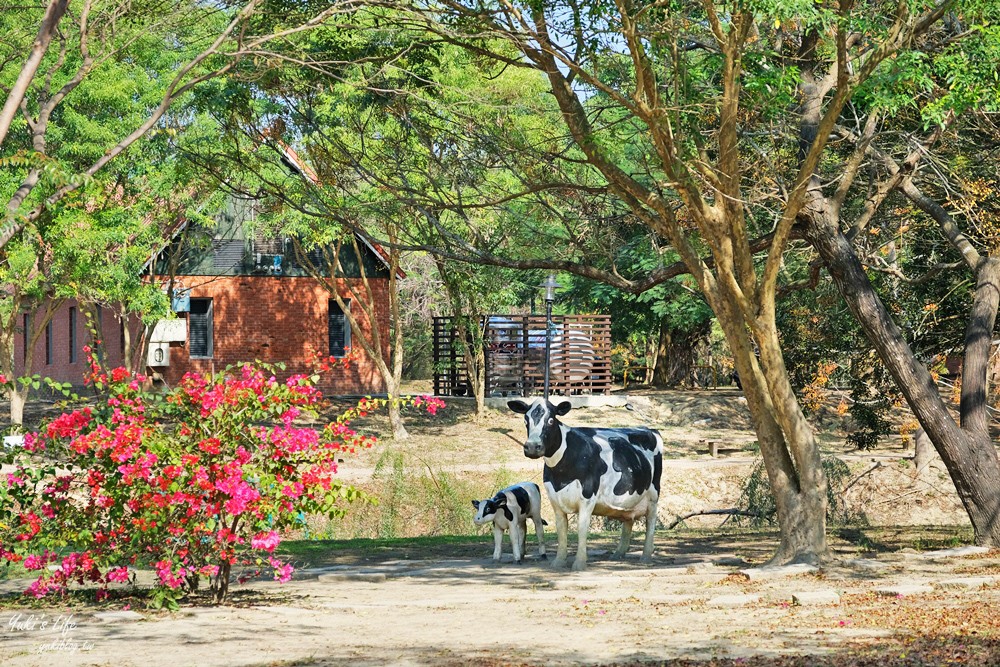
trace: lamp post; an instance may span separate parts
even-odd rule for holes
[[[555,274],[550,273],[547,278],[539,287],[545,288],[546,318],[545,353],[544,368],[544,397],[547,401],[549,397],[550,377],[551,341],[552,319],[552,308],[555,297],[555,289],[560,286],[556,281]]]

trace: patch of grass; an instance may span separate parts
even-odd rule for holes
[[[489,553],[492,547],[492,534],[486,535],[441,535],[422,537],[381,539],[357,538],[342,540],[286,540],[279,546],[278,553],[289,556],[301,567],[317,567],[346,564],[359,564],[392,560],[447,558],[477,558]]]
[[[454,535],[475,535],[481,532],[472,522],[474,511],[470,501],[492,497],[498,490],[516,482],[515,473],[502,465],[491,471],[458,473],[445,470],[411,451],[390,448],[382,452],[376,461],[371,481],[357,486],[375,501],[369,504],[358,503],[348,508],[346,515],[332,520],[319,517],[309,517],[302,537],[313,539],[391,539],[425,536]]]
[[[929,551],[956,547],[974,542],[974,533],[971,526],[885,526],[883,527],[842,527],[833,532],[835,536],[865,551],[877,553],[895,552],[905,548],[914,549],[918,551]]]

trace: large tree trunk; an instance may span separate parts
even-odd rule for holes
[[[815,213],[806,220],[807,237],[820,254],[846,303],[902,392],[909,406],[932,441],[947,468],[974,528],[977,543],[1000,545],[1000,459],[980,417],[973,418],[975,408],[980,407],[985,411],[985,387],[970,390],[967,405],[963,388],[963,429],[958,425],[949,413],[929,372],[916,358],[876,293],[856,255],[836,224]],[[977,271],[977,295],[965,340],[974,364],[979,364],[979,347],[988,349],[998,297],[998,269],[995,259],[985,261]],[[967,361],[963,383],[979,384],[978,372],[970,369]],[[985,363],[981,363],[982,381],[985,385]],[[968,424],[964,417],[969,410]]]
[[[466,350],[466,354],[469,385],[475,401],[475,414],[477,418],[483,417],[486,411],[485,398],[485,354],[481,339],[478,345],[465,347],[473,348]]]
[[[914,448],[914,465],[918,476],[923,476],[927,473],[930,464],[936,452],[933,444],[923,429],[919,428],[913,436]]]
[[[397,441],[408,439],[409,435],[405,427],[400,403],[392,398],[390,398],[388,409],[388,415],[393,439]],[[390,395],[393,396],[398,396],[398,392]]]
[[[736,369],[743,381],[743,388],[776,505],[781,534],[779,547],[771,560],[772,565],[793,562],[817,562],[827,557],[826,528],[827,482],[822,468],[820,452],[812,431],[801,410],[785,370],[776,330],[773,326],[756,332],[752,341],[746,328],[725,305],[717,315],[733,354]],[[760,359],[754,352],[754,341],[760,349]]]
[[[691,379],[695,364],[697,347],[705,338],[708,332],[703,326],[691,331],[679,331],[670,329],[666,323],[661,323],[655,366],[653,374],[653,386],[664,387],[679,386]]]
[[[24,409],[27,400],[29,388],[15,381],[10,391],[10,421],[12,425],[23,426],[23,421]]]

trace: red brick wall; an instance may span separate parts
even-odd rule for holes
[[[89,327],[85,310],[75,300],[69,300],[56,311],[53,317],[51,327],[52,354],[51,363],[46,363],[46,336],[43,329],[33,350],[31,373],[62,382],[69,382],[80,386],[89,367],[86,356],[82,349],[86,345],[93,346],[93,335]],[[100,328],[98,340],[102,341],[105,363],[111,368],[124,365],[122,325],[120,319],[112,309],[102,307],[99,320]],[[16,335],[14,344],[15,366],[18,375],[24,375],[24,333],[19,331]],[[75,338],[76,360],[70,363],[70,333],[69,328],[71,307],[76,310],[76,334]],[[130,328],[134,342],[139,332],[139,322],[131,322]],[[23,313],[18,320],[18,325],[23,326]],[[99,323],[93,322],[95,329]],[[32,324],[32,330],[38,325]]]
[[[211,359],[190,359],[186,343],[171,345],[170,367],[161,369],[167,382],[174,386],[187,371],[215,372],[233,364],[258,360],[271,363],[285,362],[286,370],[278,376],[312,372],[306,359],[329,355],[328,320],[329,293],[312,278],[241,276],[237,277],[184,277],[184,288],[190,288],[192,298],[211,298],[213,302],[213,355]],[[324,376],[321,383],[326,391],[338,394],[360,394],[384,391],[383,383],[373,363],[363,355],[346,370],[339,367]],[[388,339],[387,280],[371,280],[377,307],[377,321],[383,341]],[[364,332],[370,332],[370,325],[361,308],[355,304],[351,311],[358,316]],[[340,293],[350,299],[346,281],[340,281]]]
[[[285,362],[286,370],[278,375],[280,380],[292,374],[312,372],[306,359],[329,354],[328,321],[329,293],[312,278],[252,276],[182,277],[183,287],[191,289],[191,298],[211,298],[213,302],[213,357],[209,359],[190,359],[186,343],[171,343],[169,367],[155,369],[171,387],[188,371],[214,372],[242,362],[258,360],[272,363]],[[32,371],[62,381],[81,383],[87,365],[81,350],[74,365],[68,362],[68,305],[57,311],[53,324],[53,364],[45,365],[45,341],[43,333],[36,347]],[[362,394],[384,392],[383,382],[374,364],[363,352],[352,333],[353,348],[360,355],[347,370],[339,367],[323,375],[321,385],[325,392],[333,394]],[[121,324],[110,309],[103,310],[103,337],[109,367],[122,365],[121,342]],[[376,321],[383,342],[384,354],[388,354],[389,319],[388,308],[388,279],[371,279],[376,305]],[[89,340],[82,312],[78,309],[77,345],[82,348]],[[352,313],[358,316],[363,330],[369,333],[371,324],[358,304],[352,304]],[[22,342],[18,337],[15,350],[19,369],[23,368]],[[344,298],[351,298],[346,280],[339,280],[338,286]],[[357,280],[358,295],[364,294],[364,289]]]

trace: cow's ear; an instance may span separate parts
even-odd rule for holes
[[[570,410],[572,408],[572,404],[568,401],[564,401],[555,407],[555,413],[559,416],[563,416],[567,414]]]
[[[510,400],[507,404],[510,409],[514,412],[520,414],[526,414],[528,411],[530,406],[523,401],[519,400]]]
[[[478,510],[480,505],[480,501],[476,500],[473,500],[471,501],[474,508]]]

